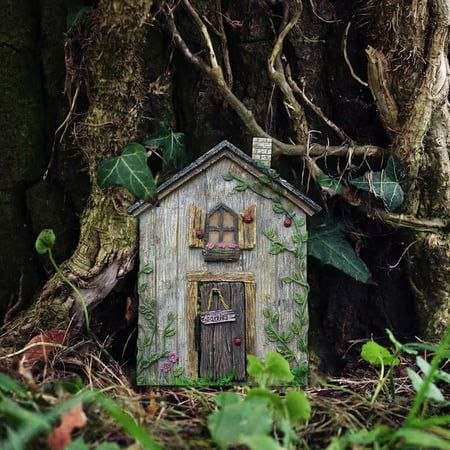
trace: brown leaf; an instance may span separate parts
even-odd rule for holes
[[[38,362],[42,360],[47,360],[48,356],[55,350],[55,347],[50,345],[36,345],[25,351],[20,361],[20,366],[26,369],[30,369]],[[25,347],[40,343],[63,345],[67,337],[67,332],[64,330],[51,330],[42,333],[32,338]]]
[[[64,450],[72,441],[71,434],[74,429],[84,427],[87,423],[87,418],[82,408],[82,403],[75,406],[69,411],[63,414],[61,418],[61,424],[52,431],[47,440],[49,447],[53,450]]]
[[[150,391],[148,394],[149,402],[145,407],[145,411],[149,414],[151,415],[155,415],[158,410],[158,406],[156,400],[156,394],[154,391]]]

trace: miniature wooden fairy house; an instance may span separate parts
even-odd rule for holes
[[[317,212],[321,208],[263,164],[271,155],[264,150],[264,144],[257,146],[259,163],[228,142],[223,141],[159,187],[157,206],[140,201],[129,210],[139,218],[140,237],[139,318],[137,377],[138,384],[175,384],[198,378],[218,379],[233,373],[235,382],[246,379],[246,354],[253,354],[261,358],[269,351],[277,350],[287,358],[294,367],[306,363],[308,321],[306,263],[306,216]]]

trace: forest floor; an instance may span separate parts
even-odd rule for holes
[[[0,401],[6,394],[18,407],[30,409],[43,415],[57,405],[69,400],[78,392],[87,388],[101,390],[131,416],[165,449],[198,449],[219,448],[212,442],[208,428],[208,417],[217,407],[213,399],[217,393],[229,390],[244,393],[244,386],[210,388],[178,387],[134,388],[121,367],[104,351],[86,352],[62,350],[57,350],[49,357],[39,361],[30,369],[10,360],[0,360],[0,373],[4,374],[0,381]],[[392,379],[381,392],[377,400],[372,404],[371,399],[379,380],[375,369],[355,358],[341,378],[332,378],[310,373],[309,387],[304,388],[311,405],[311,418],[294,429],[299,437],[298,448],[313,449],[326,449],[333,437],[343,436],[347,431],[369,430],[381,423],[395,429],[401,425],[414,399],[414,392],[405,371],[405,367],[413,365],[413,360],[403,357]],[[119,423],[103,411],[96,402],[82,405],[88,421],[79,429],[74,429],[69,438],[83,442],[88,447],[72,447],[77,449],[96,448],[99,443],[115,442],[122,448],[141,449]],[[47,448],[49,432],[57,427],[58,417],[45,432],[28,439],[24,447],[2,447],[13,428],[20,439],[29,431],[30,421],[24,427],[10,418],[0,402],[0,417],[6,425],[0,425],[0,449],[24,448],[28,450]],[[24,387],[24,392],[9,387],[7,379],[20,382]],[[351,446],[355,449],[370,448],[363,446]],[[54,450],[59,448],[50,446]]]

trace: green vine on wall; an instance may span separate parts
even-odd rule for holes
[[[137,380],[138,384],[143,384],[149,381],[145,378],[145,372],[153,366],[161,363],[160,371],[164,377],[176,378],[182,375],[185,370],[181,367],[177,367],[178,359],[178,355],[169,349],[167,343],[167,339],[174,337],[177,332],[173,325],[177,317],[172,311],[167,314],[166,323],[163,329],[161,339],[161,350],[158,352],[151,352],[147,357],[144,350],[152,347],[158,331],[156,313],[157,301],[153,298],[143,298],[140,302],[139,313],[145,323],[139,325],[140,333],[142,337],[138,338],[137,343],[138,354],[137,361]],[[148,283],[138,284],[138,292],[142,297],[147,288]],[[153,271],[150,266],[146,266],[140,271],[139,276],[143,273],[149,274]]]
[[[294,294],[293,299],[297,306],[293,319],[287,329],[280,331],[279,322],[279,314],[267,307],[263,312],[266,322],[264,329],[268,340],[277,345],[277,351],[287,359],[290,363],[299,366],[303,362],[299,360],[298,352],[307,353],[307,337],[302,332],[308,325],[307,300],[309,292],[309,287],[306,277],[306,258],[305,243],[308,238],[308,233],[303,231],[305,220],[295,218],[293,207],[282,202],[281,197],[282,191],[276,183],[278,175],[274,170],[260,167],[264,173],[256,183],[251,183],[230,172],[223,177],[225,181],[238,181],[234,189],[239,192],[249,190],[260,196],[269,200],[273,203],[272,209],[277,214],[283,215],[293,223],[292,243],[287,244],[279,240],[277,232],[274,228],[263,233],[271,243],[270,254],[275,255],[285,252],[293,254],[296,260],[295,271],[284,278],[283,282],[289,284],[295,284],[298,289]]]

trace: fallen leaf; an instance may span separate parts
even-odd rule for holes
[[[25,351],[20,361],[21,366],[26,369],[30,369],[38,362],[42,360],[47,360],[48,356],[53,352],[58,345],[63,345],[67,337],[67,332],[64,330],[51,330],[42,333],[32,338],[24,348],[31,346],[32,347]],[[50,345],[34,345],[39,343],[52,344],[56,344],[56,346]]]
[[[154,391],[150,391],[148,394],[149,402],[146,406],[145,409],[146,412],[151,415],[155,415],[158,409],[158,406],[156,400],[156,394]]]
[[[87,423],[87,418],[82,408],[82,404],[80,403],[75,406],[69,411],[63,414],[61,418],[61,424],[52,431],[47,440],[49,447],[53,450],[64,450],[72,441],[71,434],[74,429],[84,427]]]

